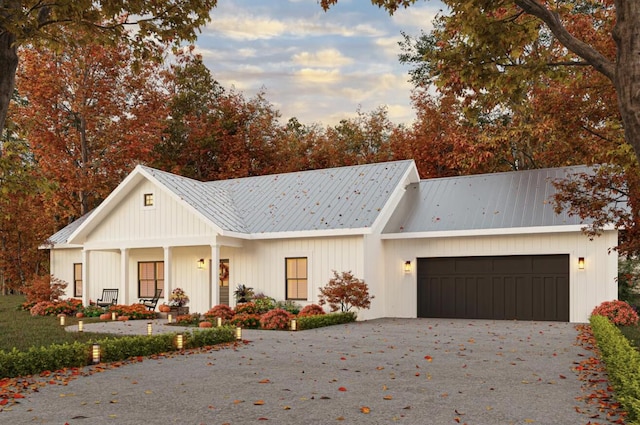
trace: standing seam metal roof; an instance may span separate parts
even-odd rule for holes
[[[556,191],[551,181],[565,178],[573,174],[592,171],[592,168],[584,166],[531,170],[423,180],[407,187],[407,205],[411,206],[403,211],[400,207],[395,213],[383,233],[403,233],[535,227],[539,226],[582,225],[585,223],[577,216],[570,216],[566,211],[556,215],[551,199]]]

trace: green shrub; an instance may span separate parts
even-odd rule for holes
[[[257,294],[252,300],[256,307],[256,314],[263,314],[267,312],[276,308],[276,303],[274,299],[266,296],[262,294]]]
[[[347,323],[356,321],[357,314],[353,312],[346,312],[342,313],[334,313],[312,316],[299,317],[297,320],[298,329],[303,330],[323,327]]]
[[[81,312],[87,317],[99,317],[102,313],[106,312],[105,311],[102,307],[94,305],[89,305],[91,306],[82,307],[78,310]]]
[[[274,308],[279,308],[289,312],[290,313],[294,315],[296,315],[300,312],[301,306],[297,303],[293,301],[289,300],[285,300],[287,301],[278,301],[275,306]]]
[[[8,378],[38,374],[44,371],[54,371],[69,367],[82,367],[91,363],[91,352],[92,344],[75,342],[71,344],[55,344],[47,347],[31,348],[27,351],[19,351],[15,349],[9,352],[0,351],[0,378]],[[125,360],[133,357],[148,356],[175,350],[175,332],[150,336],[129,336],[114,338],[108,337],[94,341],[100,345],[101,357],[101,362],[112,362]],[[234,328],[228,327],[197,330],[185,334],[185,348],[193,348],[210,346],[235,340]]]
[[[619,329],[604,316],[594,315],[590,319],[591,327],[603,360],[605,364],[610,383],[614,389],[617,399],[629,416],[630,423],[640,419],[640,355],[622,334]]]

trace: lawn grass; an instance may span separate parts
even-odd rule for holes
[[[0,350],[10,351],[14,348],[24,351],[31,347],[47,346],[55,343],[60,344],[67,342],[71,343],[75,341],[87,342],[106,337],[107,335],[87,332],[67,332],[59,323],[59,318],[52,316],[31,316],[29,311],[24,311],[20,307],[25,300],[24,296],[16,295],[0,296]],[[79,319],[72,317],[66,317],[66,325],[76,325]],[[100,320],[97,318],[82,318],[87,323]]]

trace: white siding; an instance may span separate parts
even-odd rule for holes
[[[52,276],[62,280],[68,284],[63,298],[73,298],[74,267],[74,263],[82,263],[82,249],[52,249],[50,252],[50,272]]]
[[[138,240],[169,240],[173,238],[182,238],[193,236],[215,235],[212,229],[204,221],[175,200],[170,194],[156,186],[148,180],[144,180],[133,189],[114,209],[91,233],[87,239],[87,243],[103,243],[107,241],[113,241],[122,245],[123,241]],[[154,207],[143,207],[143,196],[147,193],[154,193]]]
[[[363,251],[363,238],[359,236],[338,238],[319,238],[255,241],[248,243],[241,249],[223,247],[219,258],[228,258],[230,262],[230,290],[232,295],[234,289],[241,283],[253,288],[255,292],[261,292],[279,301],[285,299],[285,258],[292,257],[307,257],[309,278],[308,287],[308,298],[307,302],[295,301],[302,305],[318,302],[319,288],[325,286],[332,277],[332,269],[338,272],[351,271],[356,277],[363,278],[364,274]],[[231,304],[236,303],[231,294]]]
[[[569,254],[570,306],[570,322],[586,322],[593,308],[605,300],[617,299],[617,252],[608,250],[617,245],[617,232],[609,231],[591,241],[582,233],[469,237],[413,239],[384,241],[387,289],[385,303],[386,308],[385,315],[392,317],[417,317],[416,292],[416,258],[472,256],[561,254]],[[412,260],[413,270],[411,274],[403,274],[402,265],[406,260]],[[585,270],[578,270],[577,265],[578,257],[585,257]]]

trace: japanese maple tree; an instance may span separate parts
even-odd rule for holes
[[[367,284],[362,280],[355,277],[350,271],[339,273],[334,270],[333,277],[325,287],[320,288],[319,303],[321,305],[328,304],[333,312],[339,310],[343,312],[349,312],[351,308],[364,309],[368,309],[374,296],[369,294]]]

